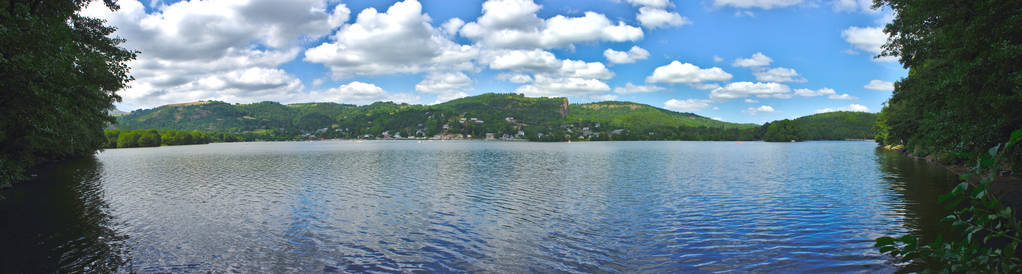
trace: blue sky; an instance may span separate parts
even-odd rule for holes
[[[260,101],[299,102],[330,102],[364,104],[380,100],[427,104],[488,92],[515,92],[533,96],[568,96],[573,103],[612,100],[632,101],[732,122],[759,123],[835,110],[878,111],[891,93],[891,84],[907,74],[894,58],[873,59],[886,38],[880,29],[892,18],[889,9],[872,10],[868,0],[610,0],[564,1],[504,0],[474,1],[338,1],[334,0],[146,1],[121,0],[118,12],[107,11],[98,1],[81,12],[86,15],[105,19],[119,30],[114,35],[127,39],[125,47],[142,52],[131,64],[135,81],[118,93],[125,99],[117,106],[124,111],[199,100],[218,100],[241,104]]]

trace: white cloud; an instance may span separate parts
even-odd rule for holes
[[[629,82],[622,87],[616,87],[614,90],[615,93],[623,94],[638,93],[648,93],[652,92],[661,91],[665,89],[655,85],[635,85]]]
[[[370,83],[366,83],[357,81],[352,82],[324,91],[314,92],[309,96],[322,100],[341,103],[355,104],[362,105],[380,101],[390,101],[398,103],[418,103],[421,99],[415,95],[404,93],[391,93],[387,92],[380,87]]]
[[[462,19],[455,17],[450,19],[442,25],[443,30],[445,34],[450,35],[452,36],[457,34],[460,29],[465,23]]]
[[[631,63],[648,58],[650,54],[648,51],[637,46],[632,46],[627,52],[621,51],[617,51],[609,48],[605,50],[603,54],[609,62],[614,64]]]
[[[743,101],[746,103],[760,103],[758,102],[760,101],[756,100],[750,98],[748,98]]]
[[[874,13],[879,11],[872,9],[873,1],[871,0],[833,0],[833,7],[835,11],[842,11],[853,12],[860,11]]]
[[[562,60],[562,64],[558,72],[559,77],[560,76],[575,78],[591,78],[607,80],[613,77],[614,73],[609,71],[604,64],[597,62],[588,62],[577,60]]]
[[[561,66],[562,62],[556,58],[554,54],[544,50],[537,49],[531,50],[510,50],[488,51],[482,55],[481,61],[489,64],[489,68],[495,70],[503,70],[524,71],[537,73],[553,71]]]
[[[429,73],[422,81],[415,85],[415,90],[417,91],[429,93],[440,94],[449,93],[461,90],[472,84],[472,80],[465,74],[461,72],[449,72],[445,73]]]
[[[724,60],[724,59],[720,57],[715,55],[716,56],[713,56],[714,63],[715,62],[723,62]]]
[[[673,110],[681,112],[692,112],[700,110],[706,108],[710,106],[710,100],[700,99],[688,99],[684,100],[670,99],[664,103],[664,107],[667,109]]]
[[[854,100],[858,99],[857,97],[849,95],[850,94],[843,94],[837,95],[839,94],[835,94],[828,96],[829,99],[840,100]]]
[[[888,82],[879,80],[871,80],[868,84],[864,86],[864,88],[872,90],[886,91],[890,91],[894,90],[894,85],[892,82]]]
[[[570,77],[552,77],[540,74],[536,74],[532,84],[519,87],[516,92],[525,94],[529,96],[544,96],[548,97],[555,96],[576,96],[591,95],[610,91],[610,87],[605,83],[596,79],[590,79]]]
[[[747,113],[751,115],[755,115],[762,112],[763,113],[772,113],[777,111],[772,107],[767,105],[761,105],[760,107],[754,108],[750,107],[743,111],[743,112]]]
[[[842,31],[842,38],[856,49],[870,53],[875,56],[882,52],[882,47],[886,42],[888,38],[887,34],[883,32],[883,27],[857,27],[853,26]],[[890,62],[897,61],[896,57],[887,56],[879,58],[874,58],[874,61]]]
[[[341,3],[331,11],[323,0],[269,1],[250,2],[244,1],[184,1],[162,6],[148,13],[141,2],[129,0],[118,1],[121,9],[114,11],[107,9],[102,2],[94,1],[81,11],[82,15],[103,19],[118,30],[112,35],[126,39],[125,48],[141,51],[137,59],[128,63],[134,80],[129,87],[119,92],[128,108],[147,107],[185,101],[212,99],[239,102],[250,102],[260,100],[285,100],[299,96],[303,87],[295,77],[275,67],[292,60],[299,54],[301,41],[321,38],[349,18],[349,10]],[[254,78],[249,75],[265,75],[265,79]]]
[[[663,8],[667,7],[670,3],[670,1],[668,0],[627,0],[627,2],[635,6],[642,6],[658,8]]]
[[[808,81],[804,78],[800,77],[798,73],[793,69],[789,68],[779,67],[775,68],[753,72],[755,76],[757,81],[776,82],[805,82]]]
[[[824,96],[825,94],[829,99],[840,100],[854,100],[859,98],[846,94],[837,94],[835,90],[830,88],[822,88],[817,90],[807,89],[797,89],[794,91],[795,95],[806,97]]]
[[[820,113],[840,111],[848,111],[863,112],[867,112],[869,111],[868,107],[862,105],[856,104],[850,104],[852,105],[841,107],[833,108],[829,108],[819,109],[814,112],[816,113]]]
[[[532,77],[526,74],[516,73],[501,73],[497,75],[497,79],[517,84],[522,84],[527,83],[532,81]]]
[[[711,119],[719,121],[724,121],[723,118],[719,117],[711,117]]]
[[[773,60],[769,57],[760,52],[754,54],[749,58],[739,58],[734,61],[733,66],[742,67],[755,67],[768,66]]]
[[[817,90],[807,89],[797,89],[794,91],[795,95],[806,97],[811,97],[829,95],[836,95],[836,90],[829,88],[822,88]]]
[[[593,12],[586,12],[580,17],[568,17],[561,15],[557,15],[545,20],[538,17],[535,13],[542,7],[531,0],[488,0],[482,6],[483,13],[476,21],[465,24],[460,31],[461,35],[488,47],[495,48],[514,48],[521,49],[544,48],[561,48],[570,46],[576,43],[606,41],[616,42],[635,41],[640,40],[643,36],[642,30],[619,21],[615,25],[605,15]]]
[[[704,69],[689,63],[683,63],[674,60],[670,64],[658,67],[654,70],[653,74],[646,78],[646,82],[650,83],[689,84],[697,84],[708,81],[725,81],[730,80],[733,76],[719,68],[715,67]]]
[[[715,89],[710,93],[710,98],[716,100],[742,98],[753,96],[761,98],[767,98],[771,97],[776,98],[790,98],[790,88],[787,86],[782,84],[770,82],[765,83],[761,82],[734,82],[726,85],[726,86]]]
[[[354,23],[343,26],[333,35],[331,41],[309,49],[305,53],[305,61],[324,64],[331,70],[335,77],[347,77],[353,74],[373,75],[399,73],[416,73],[424,71],[443,69],[466,70],[473,66],[471,62],[478,54],[478,49],[467,45],[460,45],[448,39],[442,32],[430,24],[431,18],[422,12],[422,5],[415,0],[408,0],[395,3],[382,14],[374,8],[366,8],[359,13]]]
[[[682,26],[683,25],[693,23],[689,19],[676,13],[667,11],[663,9],[644,6],[639,9],[639,13],[636,15],[636,19],[640,22],[642,26],[651,29],[666,27]]]
[[[802,0],[714,0],[714,5],[719,7],[722,6],[729,6],[737,8],[759,8],[768,10],[774,8],[785,7],[794,5],[799,4],[803,2]]]

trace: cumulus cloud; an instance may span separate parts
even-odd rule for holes
[[[769,57],[760,52],[754,54],[749,58],[739,58],[734,61],[733,66],[740,67],[757,67],[768,66],[773,60]]]
[[[623,94],[640,93],[648,93],[652,92],[661,91],[665,89],[655,85],[635,85],[629,82],[622,87],[617,87],[613,89],[615,93]]]
[[[508,70],[532,72],[536,73],[549,72],[558,68],[562,65],[561,59],[559,61],[553,53],[539,49],[531,50],[510,50],[488,51],[483,54],[481,61],[489,64],[489,68],[495,70]]]
[[[796,89],[794,92],[796,96],[811,97],[829,95],[836,95],[836,90],[829,88],[822,88],[817,90],[807,89]]]
[[[456,17],[450,19],[446,22],[441,25],[445,34],[450,35],[452,36],[457,34],[460,29],[465,23],[462,19]]]
[[[591,95],[610,91],[610,87],[605,83],[596,79],[590,79],[571,77],[553,77],[540,74],[536,74],[531,84],[522,86],[515,90],[518,93],[523,93],[529,96],[543,96],[547,97],[558,96],[578,96]]]
[[[862,105],[856,104],[850,104],[852,105],[841,107],[833,108],[829,108],[819,109],[814,112],[816,113],[822,113],[840,111],[868,112],[869,111],[868,107]]]
[[[356,74],[372,75],[398,73],[417,73],[422,71],[453,68],[459,70],[472,69],[472,61],[478,54],[478,49],[468,45],[460,45],[450,40],[442,32],[431,25],[431,18],[422,12],[422,5],[417,0],[408,0],[395,3],[382,14],[374,8],[366,8],[359,13],[354,23],[342,26],[332,37],[332,41],[323,43],[306,51],[304,61],[320,63],[330,68],[335,77],[346,77]]]
[[[322,37],[347,20],[350,12],[343,3],[330,10],[324,0],[268,1],[181,1],[149,11],[139,1],[125,0],[117,2],[122,8],[112,12],[100,2],[92,2],[81,11],[82,15],[103,19],[116,28],[114,36],[126,39],[125,48],[142,51],[136,60],[129,62],[132,69],[131,74],[135,79],[129,88],[118,92],[130,107],[148,107],[185,101],[214,99],[247,102],[267,99],[282,100],[300,95],[302,87],[295,77],[275,67],[292,60],[299,54],[300,41]],[[245,75],[266,75],[264,79]]]
[[[836,94],[828,96],[829,99],[840,100],[854,100],[858,99],[857,97],[849,95],[850,94]]]
[[[868,84],[864,86],[864,88],[872,90],[886,91],[890,91],[894,90],[894,85],[892,82],[888,82],[879,80],[871,80]]]
[[[670,0],[627,0],[627,2],[635,6],[643,6],[657,8],[665,8],[670,4]]]
[[[526,74],[518,73],[501,73],[497,75],[497,79],[517,84],[522,84],[527,83],[532,81],[532,77]]]
[[[473,82],[468,76],[461,72],[448,72],[446,73],[431,73],[426,76],[424,80],[423,80],[415,86],[415,90],[422,92],[439,94],[457,91],[462,89],[469,85]]]
[[[750,98],[748,98],[743,101],[746,103],[757,103],[760,101],[756,100]]]
[[[761,106],[754,108],[750,107],[745,110],[742,111],[751,115],[755,115],[759,113],[772,113],[777,111],[772,107],[767,105],[761,105]]]
[[[639,8],[639,12],[636,16],[636,19],[640,22],[642,26],[651,29],[666,27],[674,27],[693,23],[689,19],[676,13],[668,11],[664,9],[646,6]]]
[[[886,42],[888,38],[888,35],[884,33],[882,27],[857,27],[853,26],[842,31],[842,38],[854,48],[858,50],[867,52],[875,56],[882,52],[882,47]],[[878,58],[874,58],[874,61],[890,62],[898,60],[897,58],[889,56]]]
[[[657,67],[652,74],[646,78],[646,82],[651,83],[686,84],[694,85],[709,81],[725,81],[730,80],[733,76],[719,68],[715,67],[704,69],[689,63],[682,63],[676,60],[666,65]]]
[[[806,82],[807,80],[803,78],[793,69],[789,68],[778,67],[772,69],[756,71],[753,73],[757,81],[776,82]]]
[[[784,7],[790,6],[802,3],[804,0],[714,0],[714,5],[719,7],[724,6],[730,6],[736,8],[758,8],[767,10],[775,8]]]
[[[599,62],[588,62],[577,60],[562,60],[560,68],[557,73],[559,76],[577,78],[588,78],[601,79],[605,80],[611,78],[615,75],[607,69],[605,65]]]
[[[835,11],[839,11],[852,12],[860,11],[873,13],[879,11],[872,9],[873,1],[871,0],[833,0],[833,7]]]
[[[414,95],[405,93],[391,93],[384,90],[380,87],[370,83],[366,83],[357,81],[355,81],[333,88],[324,91],[312,92],[310,96],[321,100],[342,103],[362,105],[380,101],[390,101],[398,103],[419,103],[420,98]]]
[[[724,59],[720,57],[715,55],[716,56],[713,56],[714,63],[715,62],[723,62],[724,60]]]
[[[650,54],[648,51],[637,46],[632,46],[627,52],[623,51],[617,51],[609,48],[605,50],[603,54],[609,62],[614,64],[631,63],[648,58]]]
[[[684,100],[670,99],[664,103],[664,107],[667,109],[673,110],[681,112],[692,112],[700,110],[706,108],[710,106],[710,100],[700,99],[688,99]]]
[[[570,46],[576,43],[606,41],[616,42],[635,41],[640,40],[643,36],[642,30],[619,21],[615,24],[608,19],[605,15],[594,12],[586,12],[580,17],[567,17],[560,14],[547,19],[539,18],[535,13],[542,7],[531,0],[488,0],[482,5],[483,14],[474,22],[466,23],[461,29],[459,34],[489,48],[511,48],[520,49],[543,48],[561,48]]]
[[[790,87],[782,84],[771,82],[734,82],[713,90],[710,94],[710,98],[716,100],[743,98],[753,96],[761,98],[791,98]]]

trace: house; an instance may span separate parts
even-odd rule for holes
[[[488,140],[492,140],[496,139],[494,137],[494,133],[485,133],[485,139]]]
[[[515,136],[516,138],[523,137],[525,136],[525,132],[521,130],[518,130]]]
[[[446,123],[442,125],[442,129],[446,129],[445,130],[450,128],[449,124],[446,124]]]
[[[512,122],[513,123],[515,119],[514,117],[507,117],[504,119],[508,122]]]
[[[316,132],[319,133],[323,133],[327,132],[328,128],[319,128],[321,129],[317,129]]]
[[[465,123],[467,119],[465,118],[460,118],[459,121],[461,123]]]
[[[611,134],[622,134],[624,130],[625,129],[616,129],[611,131]]]

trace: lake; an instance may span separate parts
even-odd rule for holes
[[[602,142],[549,143],[462,141],[322,141],[318,142],[258,142],[105,150],[94,157],[50,166],[32,180],[0,193],[8,198],[0,203],[0,272],[111,272],[353,272],[373,271],[490,272],[630,272],[755,271],[892,272],[897,267],[873,248],[875,237],[915,232],[930,238],[944,230],[938,220],[944,215],[935,198],[949,189],[954,176],[941,167],[910,159],[897,153],[876,150],[876,143],[846,141],[787,143],[739,142]]]

